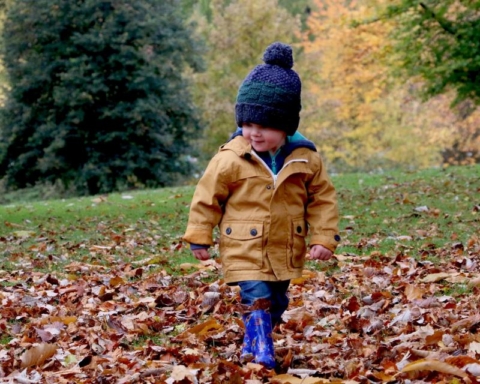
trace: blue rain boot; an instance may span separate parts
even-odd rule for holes
[[[247,329],[247,324],[250,320],[250,314],[244,314],[242,316],[245,328],[244,337],[242,345],[242,348],[240,356],[240,360],[243,364],[244,363],[252,361],[254,357],[252,349],[252,342],[254,338],[255,334],[252,334],[251,327]]]
[[[252,311],[246,323],[246,332],[250,333],[251,339],[252,350],[254,357],[254,362],[263,365],[269,369],[275,369],[275,361],[274,348],[272,334],[272,322],[270,313],[264,310],[260,309]]]

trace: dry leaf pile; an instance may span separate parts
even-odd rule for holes
[[[72,261],[59,276],[34,272],[1,272],[0,277],[0,333],[10,338],[0,351],[0,383],[218,383],[267,382],[276,383],[457,382],[474,383],[480,375],[480,312],[478,306],[480,279],[480,240],[475,237],[464,247],[436,250],[443,263],[435,265],[426,260],[420,261],[400,254],[395,258],[387,258],[374,252],[368,257],[338,255],[332,263],[333,272],[305,270],[302,278],[292,281],[289,309],[274,332],[278,369],[269,371],[253,363],[242,365],[238,360],[243,328],[238,312],[239,290],[211,277],[222,276],[214,260],[198,265],[196,272],[176,278],[165,272],[149,275],[144,268],[130,264],[114,264],[110,268]],[[184,267],[191,272],[193,265]]]

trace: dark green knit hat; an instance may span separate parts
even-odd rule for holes
[[[292,70],[293,64],[292,50],[290,46],[279,42],[275,42],[266,48],[263,58],[264,64],[256,66],[245,78],[239,89],[235,106],[237,126],[241,127],[244,122],[254,123],[282,130],[290,136],[295,133],[299,125],[301,105],[301,81],[296,72]]]

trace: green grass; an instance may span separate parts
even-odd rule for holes
[[[194,186],[140,191],[102,196],[58,200],[30,201],[23,192],[14,204],[0,205],[0,253],[3,271],[30,270],[69,275],[69,264],[75,262],[92,264],[107,268],[111,264],[125,263],[135,268],[142,267],[147,274],[165,268],[175,272],[182,263],[196,263],[189,251],[180,241],[187,221],[189,204]],[[480,233],[479,213],[480,197],[480,165],[440,169],[431,169],[415,172],[391,172],[383,174],[353,174],[333,176],[332,179],[338,191],[341,219],[340,224],[342,243],[337,252],[344,255],[394,257],[400,254],[435,262],[448,252],[462,247],[467,252],[469,240]],[[9,281],[2,281],[0,271],[0,282],[5,286]]]
[[[342,218],[341,225],[343,241],[341,252],[363,255],[377,251],[384,255],[394,256],[398,254],[408,254],[417,258],[436,260],[440,248],[450,248],[459,243],[466,245],[471,238],[479,233],[480,177],[480,166],[466,166],[441,169],[431,169],[408,173],[394,172],[383,175],[348,175],[338,176],[333,179],[339,193],[339,201]]]
[[[170,264],[171,254],[175,254],[175,264],[195,261],[183,247],[179,247],[187,219],[189,203],[193,190],[190,186],[182,188],[170,188],[74,199],[39,201],[29,201],[0,206],[0,254],[4,263],[3,269],[14,270],[21,266],[31,266],[36,269],[46,272],[60,271],[72,261],[76,261],[107,266],[114,262],[140,263],[147,258],[154,259],[151,265]]]
[[[172,336],[173,332],[168,333],[170,334],[166,334],[158,335],[157,334],[151,335],[139,335],[131,341],[131,345],[135,348],[143,347],[148,344],[151,344],[165,347],[169,347],[171,344],[170,340]]]
[[[444,295],[453,297],[460,301],[461,300],[466,296],[474,294],[474,292],[473,287],[468,285],[469,284],[450,284],[444,288],[441,292]]]
[[[13,341],[13,337],[8,335],[1,335],[0,338],[0,345],[7,345],[12,339]]]

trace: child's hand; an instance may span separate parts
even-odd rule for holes
[[[333,252],[321,245],[315,245],[311,248],[310,253],[310,259],[317,260],[328,260],[333,257]]]
[[[207,249],[195,249],[197,250],[192,250],[192,252],[194,256],[196,259],[204,261],[210,259],[210,255]]]

